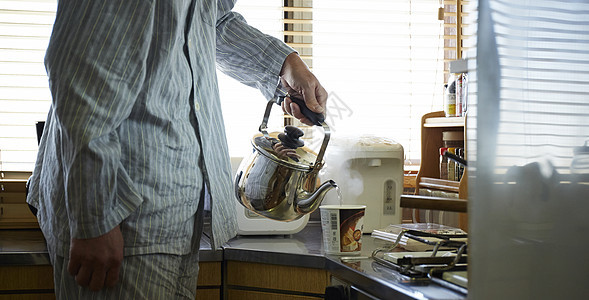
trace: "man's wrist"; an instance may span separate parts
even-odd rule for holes
[[[299,63],[304,63],[300,58],[297,52],[292,52],[286,57],[283,63],[279,76],[282,76],[288,72],[288,69]]]

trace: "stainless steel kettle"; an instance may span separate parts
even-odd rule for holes
[[[307,108],[302,99],[290,97],[301,108],[301,112],[315,125],[320,126],[324,129],[324,138],[318,155],[303,145],[299,139],[304,133],[299,129],[293,126],[286,126],[285,133],[267,133],[267,123],[273,103],[280,104],[285,99],[282,97],[268,102],[262,123],[259,128],[260,133],[256,134],[252,139],[253,153],[242,161],[235,178],[235,190],[238,201],[246,208],[262,216],[279,221],[293,221],[317,209],[328,191],[338,186],[334,181],[328,180],[317,188],[318,182],[317,174],[323,165],[323,157],[330,138],[330,130],[324,119],[324,115],[313,112]],[[277,150],[277,146],[289,148],[296,150],[296,156],[286,156]]]

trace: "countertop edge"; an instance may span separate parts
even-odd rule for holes
[[[228,248],[224,248],[224,260],[229,261],[234,261],[258,263],[272,264],[279,265],[320,269],[326,269],[326,261],[325,256],[321,255],[305,254],[282,253],[278,252],[266,251],[247,249],[227,247]]]

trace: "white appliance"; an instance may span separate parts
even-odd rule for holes
[[[399,224],[402,220],[402,211],[400,207],[400,199],[403,189],[403,178],[404,154],[402,145],[385,138],[370,136],[340,138],[332,137],[329,148],[325,155],[325,165],[319,174],[322,181],[329,179],[335,180],[341,194],[341,202],[338,198],[338,193],[334,192],[327,193],[322,204],[359,204],[366,205],[366,209],[364,221],[364,233],[370,233],[375,229],[383,228],[390,224]]]
[[[278,221],[263,217],[252,212],[239,203],[237,199],[234,200],[236,208],[238,231],[238,235],[286,235],[298,233],[300,231],[307,225],[309,218],[309,213],[300,219],[289,222]],[[242,158],[231,158],[232,171],[234,176],[241,162]]]

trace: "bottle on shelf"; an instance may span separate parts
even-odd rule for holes
[[[452,77],[452,81],[449,80],[449,82],[446,86],[444,94],[444,112],[446,117],[455,117],[456,115],[456,84]]]
[[[444,154],[448,149],[447,147],[443,147],[439,149],[440,157],[440,167],[439,165],[440,173],[440,179],[444,179],[447,180],[448,178],[448,158]]]

